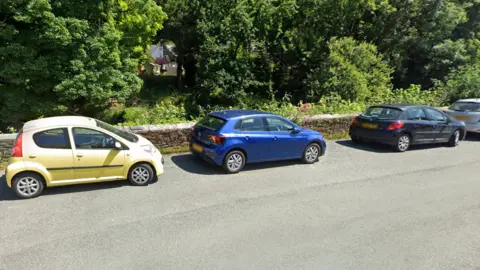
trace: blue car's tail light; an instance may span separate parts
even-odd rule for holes
[[[210,142],[215,145],[220,145],[224,144],[224,143],[226,139],[226,137],[225,136],[217,135],[208,135]]]

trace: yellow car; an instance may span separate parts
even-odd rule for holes
[[[129,180],[133,185],[140,186],[148,185],[164,172],[162,155],[151,142],[141,136],[132,134],[95,119],[77,116],[61,116],[34,120],[26,123],[16,138],[9,163],[6,172],[7,185],[21,198],[32,198],[40,195],[45,187],[59,186],[121,180]]]

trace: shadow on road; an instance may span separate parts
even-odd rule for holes
[[[480,141],[480,134],[471,133],[467,133],[467,135],[465,139],[465,141],[469,141],[476,142]]]
[[[107,182],[88,184],[65,186],[58,187],[46,188],[40,196],[45,196],[63,194],[92,191],[97,190],[118,188],[123,186],[128,185],[128,181],[114,181],[112,182]],[[7,185],[5,176],[0,177],[0,201],[4,201],[19,200],[14,193]]]
[[[354,143],[350,140],[342,140],[340,141],[336,141],[336,143],[340,145],[358,150],[377,153],[393,153],[397,152],[390,146],[388,145],[366,142],[358,144]],[[441,147],[446,147],[442,144],[426,144],[422,145],[412,145],[409,149],[408,151],[415,151],[420,150],[433,149]]]
[[[228,174],[221,167],[209,163],[191,154],[184,154],[182,155],[172,156],[171,159],[173,163],[181,169],[187,172],[195,174],[208,175],[217,175]],[[278,167],[282,167],[295,165],[302,164],[299,160],[289,160],[287,161],[280,161],[250,164],[246,164],[242,171],[251,171],[256,170],[269,169]]]

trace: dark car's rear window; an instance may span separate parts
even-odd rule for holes
[[[362,115],[366,117],[373,118],[380,120],[397,120],[400,116],[402,112],[401,110],[393,108],[385,107],[369,107]]]
[[[197,125],[214,131],[218,131],[223,127],[226,122],[226,120],[216,117],[209,115],[207,115],[198,122]]]
[[[449,109],[452,110],[456,111],[475,112],[480,112],[480,103],[470,102],[456,102],[450,106]]]

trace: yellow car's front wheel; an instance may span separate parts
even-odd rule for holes
[[[43,179],[41,176],[35,173],[21,173],[14,177],[12,184],[12,188],[17,196],[23,199],[27,199],[36,197],[40,195],[45,187]]]
[[[141,163],[139,164],[135,164],[130,170],[128,178],[132,185],[139,186],[143,186],[147,185],[153,180],[154,176],[154,172],[152,168],[149,164]]]

